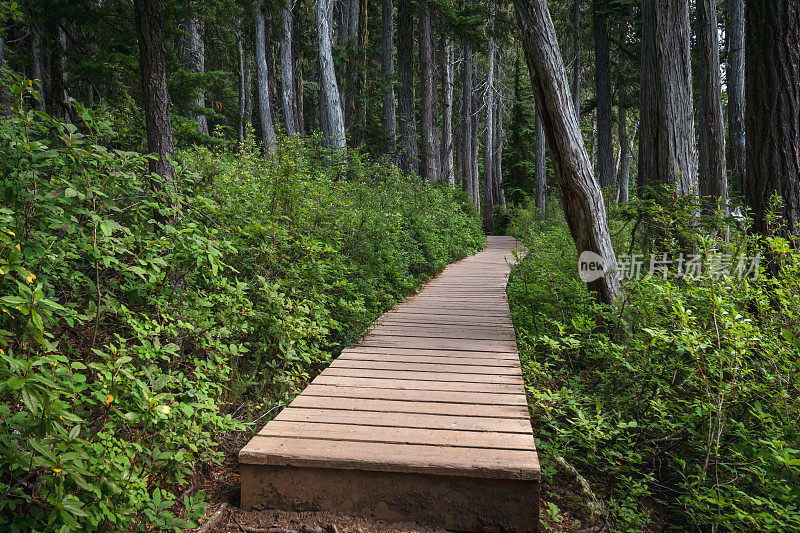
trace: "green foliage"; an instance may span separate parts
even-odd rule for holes
[[[343,343],[358,337],[371,319],[415,289],[417,285],[448,262],[478,248],[482,241],[477,220],[463,209],[454,190],[415,186],[391,167],[350,154],[343,171],[354,178],[343,181],[324,166],[318,142],[283,141],[274,162],[263,158],[251,141],[234,154],[194,148],[176,156],[177,190],[152,189],[146,170],[146,156],[109,147],[120,141],[106,116],[75,104],[78,124],[66,124],[28,108],[36,93],[30,79],[13,79],[14,114],[0,122],[0,370],[0,492],[0,529],[39,531],[112,529],[180,531],[194,525],[205,509],[201,494],[178,501],[198,462],[220,462],[216,436],[244,426],[230,416],[232,400],[248,400],[257,409],[275,405],[321,368]]]
[[[527,69],[523,69],[519,53],[515,59],[513,79],[514,87],[514,96],[511,112],[507,146],[503,151],[503,178],[502,185],[508,200],[515,204],[522,202],[526,196],[533,196],[535,192],[535,123],[534,118],[535,104],[532,90],[529,82],[523,81],[527,76]]]
[[[686,244],[679,230],[691,224],[699,235],[691,246],[709,274],[719,254],[754,255],[763,250],[770,259],[756,280],[727,275],[662,279],[659,275],[625,283],[625,297],[619,309],[611,310],[597,305],[577,277],[575,256],[562,251],[572,248],[569,232],[561,218],[536,223],[531,210],[518,210],[513,227],[529,250],[535,250],[515,269],[509,291],[546,480],[554,476],[553,457],[561,454],[591,480],[610,510],[609,521],[621,531],[641,531],[667,523],[678,529],[723,529],[741,531],[787,531],[800,529],[800,346],[796,332],[800,330],[800,251],[780,236],[760,240],[732,226],[730,242],[702,228],[720,228],[718,215],[697,216],[681,204],[671,211],[661,205],[663,217],[680,235],[662,234],[662,250],[675,257]],[[612,230],[617,234],[616,250],[627,251],[629,230],[612,213]],[[767,269],[781,275],[765,275]]]

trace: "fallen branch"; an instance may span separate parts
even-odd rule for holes
[[[222,503],[215,513],[205,522],[200,526],[193,531],[196,533],[210,533],[221,520],[228,505],[227,503]]]
[[[569,463],[561,456],[555,456],[555,463],[562,471],[574,477],[581,488],[582,492],[587,499],[587,507],[590,513],[593,518],[600,518],[603,522],[603,527],[598,531],[606,531],[608,512],[604,504],[593,492],[589,483],[577,470],[574,466]]]

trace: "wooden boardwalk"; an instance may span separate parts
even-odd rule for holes
[[[365,513],[389,520],[410,520],[457,530],[484,531],[532,531],[538,529],[539,465],[534,445],[516,345],[505,290],[514,239],[489,236],[486,250],[449,266],[416,295],[383,316],[359,345],[346,350],[240,451],[243,509],[333,510]]]

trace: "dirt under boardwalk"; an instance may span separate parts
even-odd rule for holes
[[[489,236],[486,250],[452,265],[425,286],[420,293],[384,315],[360,345],[345,350],[314,382],[244,447],[239,454],[243,509],[328,510],[366,514],[390,521],[408,520],[461,531],[537,531],[540,469],[529,420],[518,355],[505,290],[514,239]]]

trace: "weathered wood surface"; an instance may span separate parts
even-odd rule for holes
[[[245,508],[288,506],[297,509],[338,509],[343,500],[319,492],[351,482],[348,471],[356,471],[362,485],[369,472],[403,475],[395,488],[375,482],[370,495],[356,494],[347,502],[362,502],[364,511],[391,519],[426,520],[438,515],[437,526],[469,530],[536,530],[539,465],[532,434],[516,344],[504,290],[515,241],[504,237],[490,237],[485,251],[448,267],[419,293],[380,318],[358,346],[347,349],[288,406],[241,450],[242,476],[242,504]],[[464,509],[447,509],[448,501],[468,502],[470,498],[482,500],[480,517]],[[516,509],[509,502],[505,482],[523,483],[519,504],[532,507]],[[300,484],[287,482],[280,468],[320,482]],[[430,504],[417,502],[421,494],[437,499],[441,512],[431,512]],[[498,508],[498,516],[486,516],[486,508]],[[463,478],[463,483],[444,482]]]

